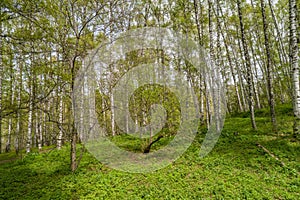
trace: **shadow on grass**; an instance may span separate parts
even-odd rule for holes
[[[27,155],[22,159],[17,160],[9,163],[5,163],[0,165],[0,199],[72,199],[73,197],[71,193],[64,192],[64,176],[71,174],[69,168],[69,162],[65,156],[62,156],[61,152],[53,151],[48,154],[44,153],[45,154],[32,153]]]

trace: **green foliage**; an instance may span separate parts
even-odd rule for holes
[[[292,117],[293,115],[293,109],[291,104],[277,104],[275,110],[276,108],[276,113],[280,119],[280,116],[285,116]],[[267,106],[266,108],[260,109],[255,111],[255,116],[258,117],[266,117],[270,116],[270,110]],[[233,113],[229,116],[234,117],[244,118],[248,118],[250,117],[250,113],[248,112],[235,112],[237,113]]]
[[[199,150],[206,131],[206,127],[201,127],[195,141],[190,147],[187,152],[172,164],[165,168],[152,173],[144,174],[133,174],[110,169],[100,163],[86,151],[83,156],[78,169],[74,174],[69,171],[69,146],[65,146],[60,152],[51,148],[45,149],[39,154],[36,150],[19,160],[7,162],[2,161],[14,158],[13,153],[0,155],[0,199],[210,199],[300,199],[300,192],[300,163],[300,143],[292,140],[291,134],[287,134],[286,126],[279,126],[280,134],[270,133],[271,127],[268,117],[257,117],[258,131],[252,131],[249,118],[233,117],[227,118],[221,137],[213,150],[207,157],[200,159]],[[126,135],[118,135],[111,140],[123,148],[133,151],[141,151],[136,148],[139,144],[139,139]],[[261,144],[285,163],[286,167],[280,166],[282,165],[255,144]],[[279,119],[279,124],[285,123],[292,123],[292,117],[286,114]],[[290,113],[290,106],[284,105],[277,109],[278,113]],[[162,147],[167,141],[161,140],[153,150]],[[78,145],[78,156],[82,147]],[[261,115],[266,114],[261,109]]]
[[[110,138],[113,142],[121,148],[125,150],[135,152],[139,152],[139,153],[143,152],[145,148],[149,145],[149,138],[140,138],[132,136],[129,134],[121,134]],[[155,135],[152,139],[152,141],[156,139],[159,135],[163,135],[164,137],[157,142],[151,147],[151,152],[152,150],[154,151],[164,147],[166,145],[171,141],[174,137],[175,132],[170,133],[169,129],[164,128],[164,129]]]
[[[180,104],[174,93],[170,91],[167,87],[163,87],[159,85],[150,84],[141,87],[137,90],[130,100],[130,104],[129,106],[133,120],[137,117],[141,127],[144,121],[148,122],[151,120],[150,113],[150,109],[152,105],[156,104],[160,104],[164,107],[166,111],[167,119],[165,127],[173,133],[176,133],[180,123]],[[136,112],[138,114],[132,114]],[[143,116],[144,112],[146,116]]]

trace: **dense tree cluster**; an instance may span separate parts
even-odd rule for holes
[[[277,129],[275,108],[277,104],[293,102],[295,117],[295,135],[300,133],[299,49],[299,18],[297,9],[300,5],[296,0],[273,1],[269,0],[234,1],[210,0],[158,0],[154,1],[138,0],[100,0],[70,0],[66,1],[54,0],[2,0],[0,18],[0,112],[0,151],[8,152],[14,149],[18,153],[22,148],[29,152],[31,148],[55,144],[59,150],[63,143],[71,142],[71,169],[76,170],[76,144],[78,137],[74,124],[71,99],[76,74],[88,52],[106,40],[127,30],[145,27],[166,27],[187,35],[208,51],[211,58],[222,73],[222,80],[226,87],[227,113],[250,112],[253,129],[257,129],[255,122],[255,110],[265,107],[270,107],[270,116],[273,126],[273,132]],[[114,123],[113,96],[98,94],[97,107],[101,124],[114,135],[120,133]],[[210,106],[204,78],[191,75],[190,80],[198,96],[202,123],[209,125]],[[140,124],[147,123],[147,117],[144,113],[152,103],[162,99],[147,90],[142,90],[131,101],[144,106],[133,109],[131,114]],[[162,51],[144,51],[128,54],[128,60],[120,64],[123,68],[153,59],[150,55],[156,55],[161,62],[167,63],[169,58],[165,57]],[[164,104],[171,109],[177,103],[172,100]],[[193,67],[186,64],[182,69],[190,72]],[[176,116],[167,123],[178,123]],[[159,93],[164,88],[153,88]]]

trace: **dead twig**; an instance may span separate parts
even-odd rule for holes
[[[263,146],[261,144],[257,143],[256,145],[261,148],[273,158],[279,162],[280,162],[280,164],[284,167],[286,167],[285,163],[283,162],[277,157],[267,149]]]

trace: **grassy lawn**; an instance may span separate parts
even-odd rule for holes
[[[258,131],[252,131],[247,114],[239,114],[227,118],[221,137],[212,152],[200,160],[199,152],[205,133],[199,133],[195,141],[181,157],[169,166],[152,173],[144,174],[132,174],[111,169],[103,165],[86,151],[83,156],[76,174],[69,171],[69,146],[65,146],[61,151],[49,148],[40,153],[36,151],[21,158],[15,158],[14,153],[0,154],[0,199],[296,199],[300,199],[300,142],[292,139],[291,134],[292,117],[289,109],[282,107],[278,112],[280,117],[278,117],[279,131],[276,135],[270,132],[271,126],[265,110],[261,110],[257,114]],[[285,166],[265,152],[262,148],[258,147],[257,143],[263,146],[279,159]],[[118,136],[117,141],[122,141],[122,136]],[[78,144],[78,149],[83,148]]]

